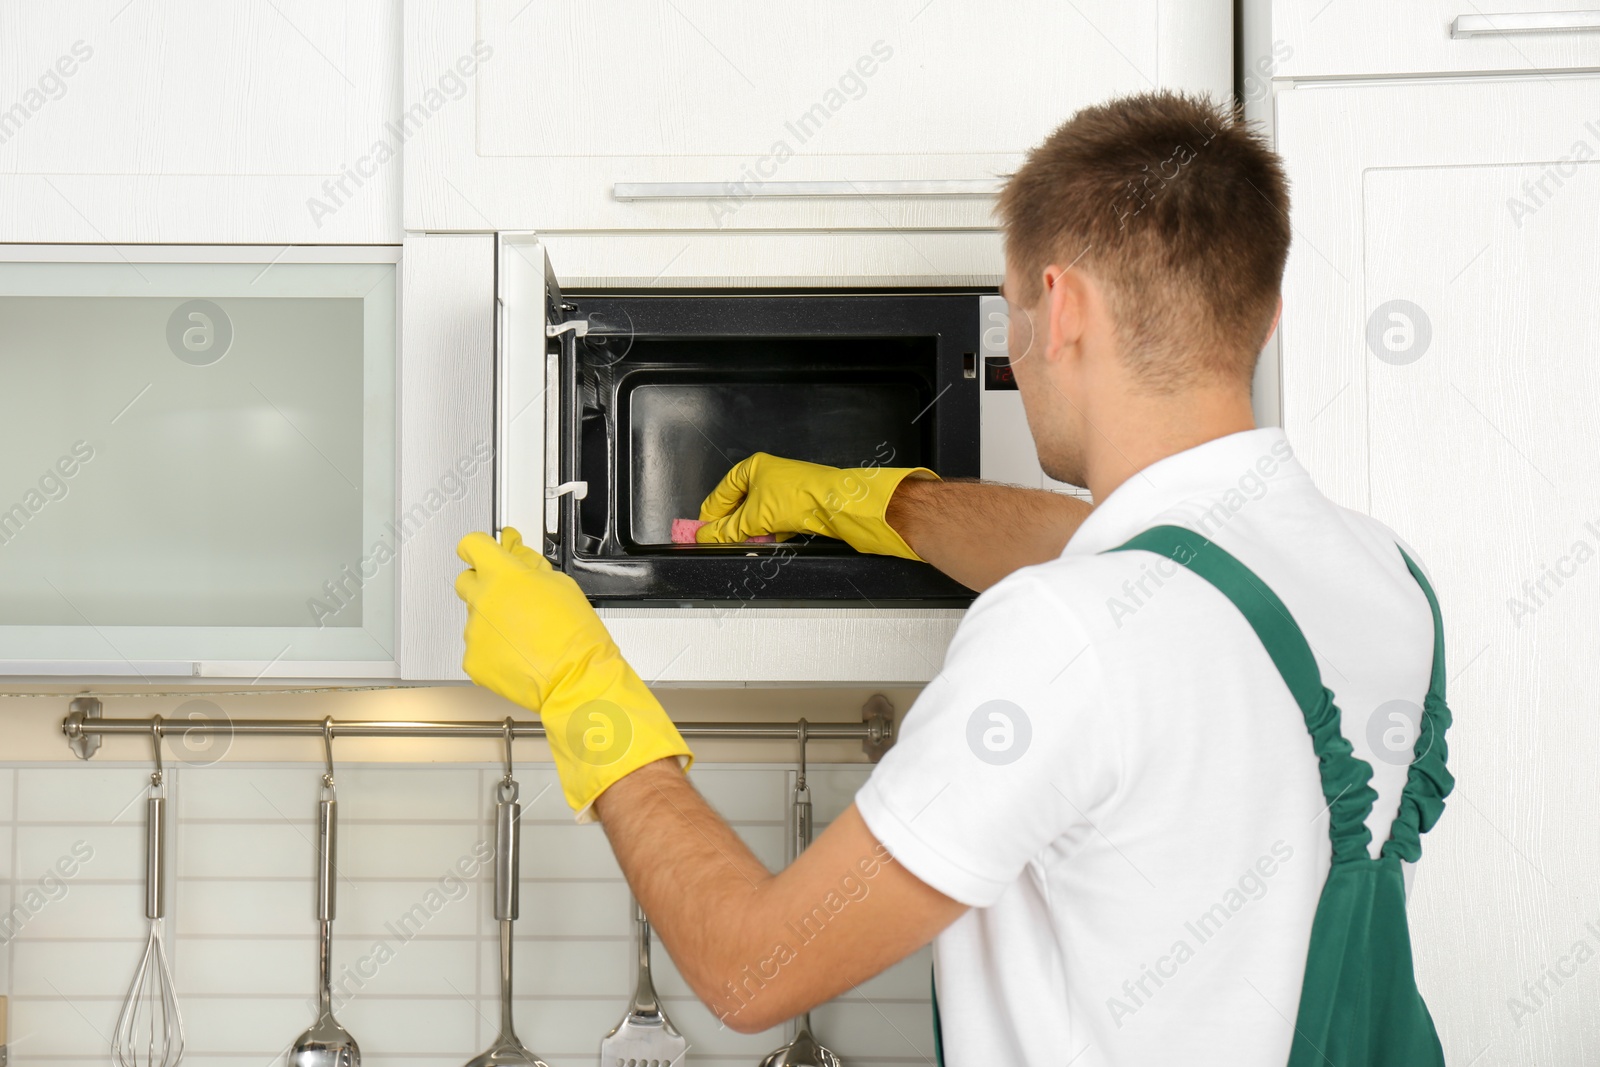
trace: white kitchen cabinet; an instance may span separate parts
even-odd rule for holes
[[[1231,5],[1220,0],[1096,0],[1069,5],[1037,0],[1000,5],[969,0],[816,0],[754,9],[720,0],[634,0],[608,5],[487,0],[474,6],[442,0],[407,0],[405,107],[430,116],[406,144],[405,219],[407,230],[865,228],[938,229],[990,227],[995,180],[1016,168],[1027,150],[1080,106],[1121,93],[1169,86],[1227,94],[1231,80]],[[463,103],[439,107],[439,85],[463,67],[473,71]]]
[[[282,243],[396,243],[399,239],[400,151],[416,120],[399,114],[400,18],[392,0],[274,0],[268,3],[216,3],[205,0],[49,4],[2,0],[0,15],[0,242]]]
[[[1494,0],[1482,4],[1462,0],[1246,0],[1247,17],[1270,20],[1271,35],[1257,46],[1246,33],[1245,60],[1276,52],[1275,76],[1284,78],[1383,77],[1475,72],[1522,72],[1595,68],[1600,60],[1600,9],[1574,10],[1570,0]]]
[[[1593,930],[1580,888],[1600,881],[1600,860],[1592,846],[1600,806],[1589,784],[1600,731],[1591,703],[1600,686],[1595,599],[1600,593],[1600,436],[1594,416],[1600,373],[1591,351],[1600,332],[1600,122],[1600,77],[1571,75],[1283,88],[1275,95],[1275,133],[1294,189],[1294,230],[1282,328],[1284,426],[1315,479],[1334,499],[1385,520],[1416,549],[1439,593],[1446,627],[1452,707],[1451,765],[1459,783],[1439,828],[1427,836],[1411,918],[1420,979],[1451,1059],[1483,1065],[1581,1062],[1596,1030],[1594,975],[1579,975],[1584,987],[1533,998],[1524,987]]]
[[[392,248],[24,246],[0,246],[0,560],[0,673],[16,676],[273,679],[394,677],[397,672],[395,370],[399,252]]]

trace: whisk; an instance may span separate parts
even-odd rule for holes
[[[155,716],[152,725],[155,769],[152,773],[146,807],[146,832],[147,836],[145,913],[149,921],[149,934],[141,960],[120,1013],[112,1044],[113,1059],[122,1067],[175,1067],[181,1061],[184,1049],[183,1027],[173,979],[164,944],[164,815],[165,793],[161,754],[163,732],[162,717]]]

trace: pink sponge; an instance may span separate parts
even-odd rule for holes
[[[698,519],[674,518],[671,524],[671,542],[677,544],[691,544],[696,543],[696,535],[698,530],[707,523]],[[772,535],[759,535],[747,539],[747,543],[773,543],[776,538]]]

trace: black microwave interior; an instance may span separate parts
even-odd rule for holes
[[[640,295],[597,293],[567,295],[563,315],[587,323],[587,335],[569,339],[562,348],[562,479],[586,483],[582,501],[563,498],[560,532],[546,548],[593,599],[647,602],[743,602],[966,603],[973,594],[921,562],[860,554],[840,541],[803,534],[776,544],[704,545],[671,543],[672,520],[698,518],[701,502],[733,465],[757,452],[841,467],[927,466],[946,478],[978,476],[977,293]]]

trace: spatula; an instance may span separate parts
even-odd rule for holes
[[[676,1030],[662,1008],[653,985],[650,970],[651,939],[649,921],[635,900],[632,905],[636,927],[638,955],[636,989],[629,1009],[617,1026],[602,1040],[600,1048],[600,1067],[682,1067],[689,1043]]]

